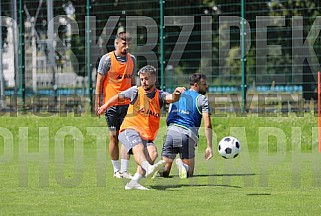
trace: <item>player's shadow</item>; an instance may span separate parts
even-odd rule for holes
[[[158,190],[165,190],[178,188],[187,187],[209,187],[207,186],[216,187],[220,187],[237,188],[243,188],[239,186],[238,186],[222,184],[190,184],[181,184],[177,183],[179,184],[171,184],[161,185],[157,185],[149,186],[152,188]]]
[[[218,177],[222,177],[227,176],[225,177],[231,176],[229,177],[237,176],[235,177],[253,176],[257,174],[251,173],[245,173],[243,174],[207,174],[201,175],[203,174],[198,175],[194,175],[193,177],[187,179],[191,180],[190,184],[182,184],[178,183],[176,184],[172,184],[154,185],[150,187],[157,190],[165,190],[178,188],[187,187],[202,187],[206,186],[217,187],[238,188],[242,188],[243,187],[233,185],[223,184],[215,184],[211,183],[203,184],[197,184],[193,183],[193,179],[199,177],[211,177],[209,178]],[[176,178],[179,176],[175,175],[177,176],[170,176],[166,178]]]
[[[245,195],[249,196],[268,196],[272,194],[270,193],[250,193]]]
[[[193,175],[193,177],[217,177],[232,176],[230,177],[235,176],[240,176],[238,177],[247,176],[253,176],[257,174],[253,173],[245,173],[241,174],[237,173],[236,175],[236,173],[234,174],[228,173],[230,174],[225,173],[227,174],[222,173],[224,174],[207,174]]]

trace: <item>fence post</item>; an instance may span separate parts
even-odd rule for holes
[[[86,0],[86,25],[85,23],[86,29],[86,37],[87,55],[86,53],[87,59],[86,65],[87,75],[87,92],[89,99],[89,103],[91,111],[92,112],[94,108],[93,106],[92,97],[92,88],[91,63],[91,40],[91,31],[90,18],[91,0]]]
[[[246,66],[245,47],[245,34],[244,30],[245,10],[245,1],[247,0],[241,0],[241,40],[241,56],[242,80],[241,88],[242,94],[241,112],[244,113],[246,108],[246,91],[247,87],[246,74]]]
[[[163,33],[164,27],[164,22],[163,24],[164,18],[164,1],[162,0],[160,0],[160,27],[159,25],[160,31],[160,73],[161,79],[160,86],[161,90],[163,90],[165,89],[164,82],[164,31]]]
[[[24,20],[23,18],[24,14],[24,10],[23,8],[24,4],[23,0],[19,0],[19,71],[20,77],[19,88],[19,92],[21,96],[21,111],[24,112],[25,110],[25,52],[24,33]]]

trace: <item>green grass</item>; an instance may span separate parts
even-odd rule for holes
[[[316,130],[317,118],[307,113],[302,117],[298,117],[294,114],[284,117],[259,117],[253,114],[242,118],[231,115],[224,117],[213,116],[214,144],[214,158],[208,162],[204,160],[204,136],[201,129],[201,138],[196,157],[195,177],[182,180],[178,178],[176,166],[172,168],[171,178],[165,179],[157,177],[154,181],[145,179],[141,183],[152,190],[146,191],[124,191],[126,181],[112,178],[112,169],[104,139],[107,139],[105,120],[90,116],[76,117],[70,115],[66,117],[53,116],[49,117],[39,117],[28,115],[16,117],[2,116],[0,123],[0,215],[7,215],[318,215],[321,211],[321,158],[317,150],[317,137],[313,136]],[[216,144],[221,138],[231,134],[235,136],[241,141],[242,150],[238,159],[226,160],[218,156]],[[167,129],[162,118],[162,124],[156,143],[160,154],[163,137]],[[129,171],[134,172],[136,166],[131,159]],[[69,134],[75,134],[75,139]]]

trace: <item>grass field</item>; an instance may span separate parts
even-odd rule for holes
[[[47,117],[39,117],[30,114],[16,117],[2,116],[0,123],[0,215],[7,215],[321,215],[321,155],[317,151],[317,118],[307,112],[301,118],[294,114],[286,116],[262,117],[252,114],[245,117],[238,117],[234,115],[222,116],[213,116],[214,144],[214,158],[209,161],[204,161],[204,136],[201,129],[201,138],[196,157],[195,177],[182,180],[178,178],[176,166],[172,168],[171,178],[165,179],[157,177],[154,181],[145,179],[141,183],[152,190],[146,191],[125,191],[124,186],[127,181],[113,178],[111,165],[107,151],[105,120],[90,116],[74,117],[70,114],[66,117],[53,116]],[[217,141],[228,135],[234,135],[240,140],[242,147],[240,157],[227,161],[217,154]],[[160,153],[163,136],[166,130],[163,119],[156,143]],[[134,174],[135,164],[131,159],[130,170]]]

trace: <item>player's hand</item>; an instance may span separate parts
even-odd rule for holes
[[[95,111],[96,117],[97,115],[100,119],[100,114],[98,112],[99,106],[99,102],[96,101],[95,106]]]
[[[95,108],[95,110],[96,116],[100,118],[99,110],[99,106],[98,108]]]
[[[99,119],[100,117],[100,115],[98,111],[99,109],[99,105],[97,104],[95,104],[95,109],[96,117],[97,115]]]
[[[213,154],[212,148],[208,147],[207,146],[205,153],[205,159],[208,160],[212,158]]]
[[[187,89],[184,87],[177,87],[174,92],[174,94],[181,94]]]
[[[106,108],[105,104],[103,105],[97,109],[96,113],[99,118],[100,116],[100,115],[104,113],[104,111],[108,108]]]

